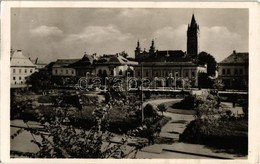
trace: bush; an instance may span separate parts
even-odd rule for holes
[[[164,113],[167,109],[165,105],[166,104],[160,104],[156,107],[158,107],[158,109],[162,114],[163,116],[163,111]]]
[[[246,120],[233,120],[222,122],[224,121],[219,120],[214,123],[210,123],[206,120],[207,121],[204,121],[200,119],[198,119],[191,121],[187,126],[187,127],[184,131],[180,136],[179,140],[181,141],[179,142],[186,142],[196,144],[202,144],[210,146],[217,148],[226,149],[233,149],[238,153],[247,154],[248,147],[248,121]]]
[[[190,109],[188,110],[194,109],[195,106],[194,105],[196,101],[196,96],[192,95],[187,95],[189,96],[185,96],[185,97],[182,101],[178,103],[174,103],[172,106],[172,108],[183,109]]]
[[[145,118],[150,117],[154,117],[158,115],[157,112],[158,111],[158,107],[156,105],[148,103],[144,108],[144,117],[147,117]]]

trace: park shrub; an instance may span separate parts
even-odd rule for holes
[[[199,144],[203,144],[219,148],[229,149],[233,149],[239,153],[247,154],[248,124],[246,117],[242,118],[235,117],[235,116],[230,109],[223,105],[218,104],[216,96],[210,94],[206,96],[197,96],[196,98],[194,110],[196,111],[195,118],[195,120],[190,122],[187,126],[183,133],[181,134],[179,138],[181,142],[185,142]]]
[[[158,114],[157,115],[158,107],[154,104],[152,104],[148,103],[144,108],[144,116],[147,117],[152,117],[152,118],[157,116]]]
[[[183,109],[187,109],[189,110],[194,109],[194,105],[196,101],[196,96],[194,95],[187,95],[189,96],[185,96],[183,100],[182,100],[178,103],[174,103],[172,106],[172,108]]]
[[[187,126],[183,133],[180,136],[179,141],[182,142],[186,142],[196,144],[202,144],[217,148],[224,149],[233,149],[237,153],[247,154],[248,138],[248,121],[243,119],[231,120],[223,122],[224,121],[218,120],[213,123],[208,121],[208,120],[197,119],[192,121],[187,125]]]
[[[111,140],[114,135],[108,131],[109,125],[109,116],[113,108],[112,103],[107,104],[101,104],[97,105],[90,116],[91,120],[91,128],[87,130],[79,126],[77,130],[76,127],[71,124],[72,121],[78,121],[78,123],[87,123],[79,119],[71,119],[71,114],[69,114],[69,107],[57,107],[53,108],[53,114],[48,118],[38,110],[38,115],[37,119],[41,124],[44,132],[37,130],[26,129],[33,135],[31,136],[38,135],[42,138],[40,141],[34,139],[31,142],[36,144],[39,148],[38,152],[28,154],[27,152],[19,152],[11,151],[11,155],[25,156],[32,158],[126,158],[129,156],[133,155],[133,159],[138,151],[142,148],[143,144],[138,142],[134,145],[134,149],[126,150],[127,140],[128,136],[124,137],[116,143],[111,142]],[[14,139],[18,134],[19,136],[20,131],[18,131],[10,138]],[[105,143],[107,143],[104,148],[101,146]]]

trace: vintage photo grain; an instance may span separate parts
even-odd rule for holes
[[[249,12],[248,8],[190,8],[108,7],[43,7],[39,8],[27,7],[10,7],[10,117],[10,159],[46,158],[57,159],[195,159],[222,160],[248,160],[249,142],[249,59]]]

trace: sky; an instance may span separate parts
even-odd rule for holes
[[[97,53],[97,55],[118,53],[124,51],[128,53],[130,57],[134,57],[134,52],[138,39],[142,48],[148,50],[154,38],[156,50],[181,50],[186,51],[187,47],[187,28],[193,13],[200,29],[199,46],[199,52],[204,51],[213,55],[218,62],[230,55],[235,50],[238,52],[248,52],[249,41],[249,14],[247,9],[209,9],[161,8],[68,8],[12,8],[11,13],[11,46],[14,50],[21,49],[24,55],[28,56],[34,59],[38,57],[40,61],[47,63],[59,59],[81,59],[85,52],[89,54]]]

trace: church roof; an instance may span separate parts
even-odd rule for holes
[[[156,51],[153,55],[149,55],[149,57],[147,54],[147,57],[140,60],[138,61],[145,62],[186,62],[191,61],[191,57],[190,59],[182,50],[162,50],[160,51]]]
[[[11,66],[16,67],[36,67],[29,58],[23,55],[22,50],[18,50],[14,52],[11,57]]]
[[[249,53],[245,52],[238,52],[234,51],[233,53],[219,63],[220,64],[235,64],[237,63],[244,64],[249,62]]]

